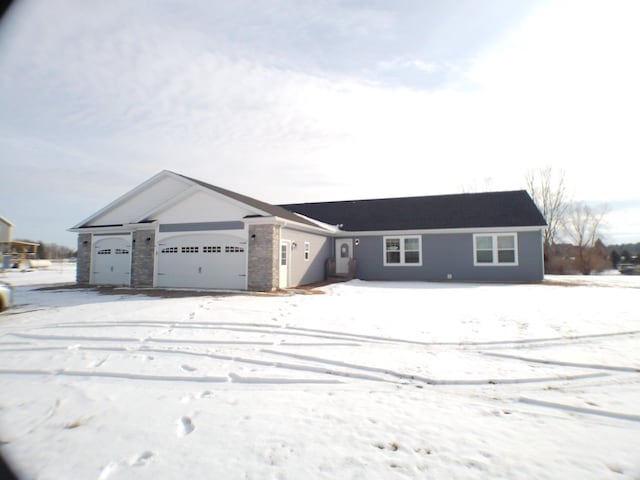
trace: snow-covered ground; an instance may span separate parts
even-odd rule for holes
[[[557,285],[570,279],[555,276],[543,285],[487,285],[444,283],[392,283],[355,281],[323,287],[324,295],[153,297],[123,294],[107,295],[86,289],[38,290],[35,285],[73,281],[73,265],[38,272],[10,272],[0,277],[16,285],[17,307],[0,315],[0,451],[24,478],[53,479],[408,479],[412,478],[593,479],[640,479],[640,277],[607,276],[576,277],[577,286]]]

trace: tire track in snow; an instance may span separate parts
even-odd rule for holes
[[[556,381],[578,380],[610,376],[606,373],[575,375],[560,375],[552,377],[516,378],[508,379],[496,378],[474,379],[438,379],[399,372],[393,370],[376,367],[365,366],[351,363],[317,357],[275,351],[273,350],[262,350],[262,352],[278,355],[324,364],[339,366],[387,375],[403,380],[419,381],[431,385],[456,385],[465,386],[490,384],[495,385],[522,384],[551,382]]]

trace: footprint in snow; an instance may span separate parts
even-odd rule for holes
[[[143,453],[134,456],[130,459],[129,464],[131,466],[139,467],[147,465],[151,460],[154,455],[154,453],[150,451],[144,451]]]
[[[191,433],[195,428],[195,426],[192,421],[190,417],[184,416],[177,421],[177,426],[176,435],[179,437],[183,437]]]
[[[114,474],[118,468],[118,466],[117,462],[111,462],[105,466],[101,471],[100,476],[99,474],[98,480],[106,480]]]
[[[186,364],[184,364],[180,367],[182,371],[188,372],[192,372],[197,370],[197,368],[191,366]]]

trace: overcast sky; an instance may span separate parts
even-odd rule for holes
[[[14,236],[75,246],[75,236],[66,230],[161,170],[168,169],[272,203],[286,203],[421,195],[524,188],[526,171],[550,165],[563,170],[573,199],[610,205],[606,242],[640,241],[640,11],[639,1],[447,0],[349,1],[135,0],[34,0],[14,5],[0,25],[0,214],[15,223]]]

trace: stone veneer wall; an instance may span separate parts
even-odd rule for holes
[[[248,289],[259,291],[273,291],[279,287],[279,256],[280,234],[280,227],[276,225],[250,225],[249,230],[248,273]]]
[[[92,241],[92,234],[88,233],[78,235],[77,261],[76,274],[76,282],[80,284],[88,284],[90,281],[91,257]]]
[[[141,230],[133,232],[131,276],[131,285],[134,287],[153,287],[154,271],[155,239],[155,230]]]

